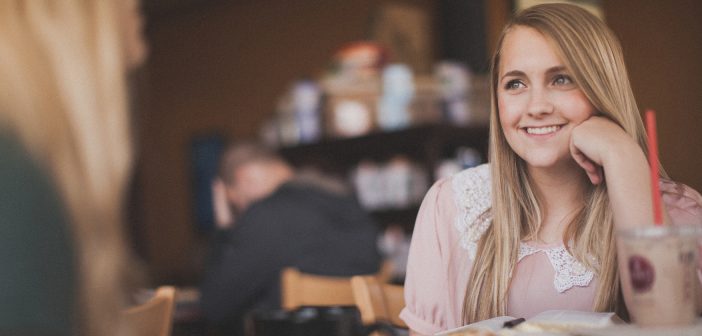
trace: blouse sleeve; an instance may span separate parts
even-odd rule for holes
[[[662,199],[672,223],[676,225],[693,225],[702,226],[702,197],[698,192],[686,185],[663,179],[660,183],[660,188],[662,195]]]
[[[668,180],[660,180],[660,189],[662,196],[662,200],[673,225],[692,225],[702,227],[702,196],[695,190],[690,187],[683,184]],[[702,257],[698,262],[698,269],[702,270]],[[702,275],[700,275],[700,282],[702,282]]]
[[[450,183],[446,180],[440,180],[428,191],[421,205],[416,221],[410,248],[405,284],[405,298],[406,306],[399,316],[406,322],[410,329],[425,335],[430,335],[445,329],[446,313],[446,304],[449,300],[445,289],[447,282],[447,247],[446,235],[453,222],[451,218],[449,207],[456,206],[446,198],[452,199]]]

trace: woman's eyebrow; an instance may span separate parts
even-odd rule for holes
[[[549,68],[545,71],[546,75],[553,75],[553,74],[562,72],[567,71],[566,67],[562,65],[557,65]],[[506,72],[500,79],[501,82],[505,77],[522,77],[526,76],[524,72],[520,70],[513,70]]]
[[[567,71],[567,69],[566,67],[562,65],[557,65],[559,66],[556,66],[549,68],[546,72],[547,75],[551,75],[557,73]]]
[[[523,71],[517,70],[511,70],[503,75],[500,79],[501,82],[505,77],[521,77],[525,76],[525,73]]]

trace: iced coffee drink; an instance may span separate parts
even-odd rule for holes
[[[698,286],[697,270],[699,229],[692,227],[651,226],[644,228],[640,228],[618,232],[618,243],[620,266],[623,262],[622,286],[629,299],[626,303],[633,322],[642,326],[687,325],[696,321],[696,293]]]

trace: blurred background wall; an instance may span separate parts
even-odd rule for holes
[[[194,226],[192,166],[189,148],[192,139],[205,134],[219,134],[229,139],[256,137],[263,121],[273,114],[279,97],[294,80],[305,77],[318,77],[329,63],[334,51],[347,42],[362,40],[368,36],[369,22],[379,5],[390,1],[357,0],[349,1],[301,0],[290,1],[276,0],[155,0],[146,2],[148,19],[147,34],[151,49],[150,61],[136,77],[138,102],[136,118],[138,155],[132,209],[133,232],[138,251],[146,261],[154,281],[193,285],[200,271],[205,235]],[[661,158],[670,175],[702,191],[702,80],[702,2],[694,0],[657,1],[620,0],[603,0],[602,4],[607,22],[622,41],[634,89],[641,108],[657,109]],[[395,2],[413,4],[423,9],[432,20],[433,54],[437,59],[446,56],[462,57],[475,64],[485,62],[494,45],[494,41],[512,8],[511,0],[459,1],[416,0]]]

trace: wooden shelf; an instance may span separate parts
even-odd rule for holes
[[[336,176],[346,179],[353,168],[362,160],[371,160],[377,162],[385,162],[398,155],[403,155],[422,166],[427,173],[430,181],[434,181],[434,169],[444,158],[455,157],[456,149],[460,147],[472,147],[480,152],[482,161],[486,161],[488,142],[488,126],[459,127],[445,124],[419,126],[401,130],[386,132],[374,132],[363,136],[351,138],[325,139],[315,143],[281,148],[280,153],[296,167],[311,167]],[[412,229],[419,205],[414,205],[404,209],[394,209],[370,211],[381,227],[391,224],[399,224],[409,231]]]
[[[396,131],[384,132],[374,132],[363,136],[351,138],[325,139],[316,143],[281,148],[280,153],[295,166],[315,166],[329,172],[340,173],[345,173],[363,159],[373,160],[382,162],[400,154],[405,155],[418,162],[426,165],[430,169],[443,158],[453,156],[455,149],[461,146],[469,146],[477,149],[482,155],[483,160],[486,160],[488,137],[488,130],[486,126],[474,127],[460,127],[444,124],[420,126]]]

